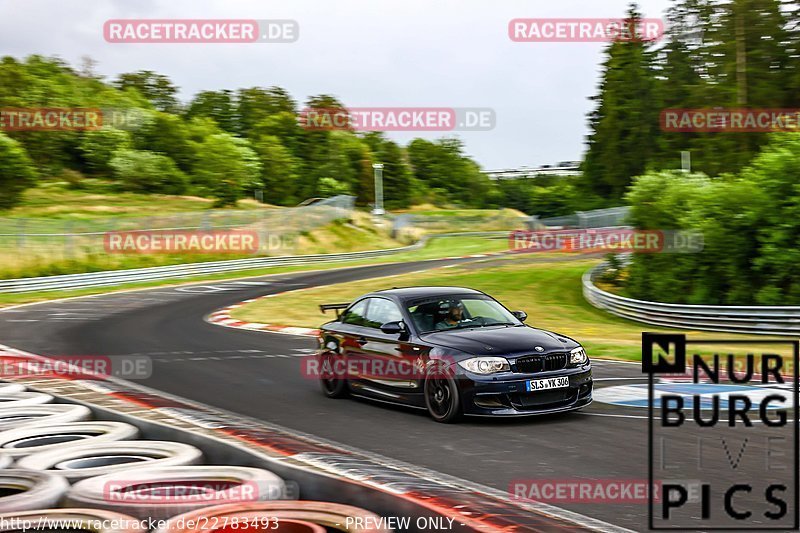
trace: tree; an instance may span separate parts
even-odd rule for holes
[[[588,148],[583,167],[582,188],[600,197],[611,199],[611,203],[617,203],[634,177],[643,173],[654,150],[658,113],[654,108],[653,73],[650,68],[649,42],[635,37],[623,40],[617,39],[608,46],[598,95],[592,98],[596,103],[596,109],[590,114]],[[630,24],[638,24],[642,17],[633,5],[626,16]]]
[[[114,83],[114,86],[122,90],[132,89],[137,91],[154,106],[157,110],[170,113],[177,113],[179,109],[179,103],[176,95],[178,91],[177,89],[168,77],[148,70],[143,70],[135,72],[121,74]]]
[[[198,127],[204,130],[196,137],[199,139],[221,131],[210,118],[205,127],[197,125],[204,119],[192,119],[188,124],[178,116],[160,112],[149,112],[147,117],[143,124],[137,129],[134,138],[136,149],[156,152],[171,157],[182,171],[187,172],[191,170],[196,151],[192,143],[192,129]]]
[[[384,134],[377,132],[370,132],[363,137],[369,146],[373,156],[374,162],[383,164],[384,199],[386,207],[393,209],[405,208],[410,206],[417,191],[418,185],[411,172],[401,147],[394,142],[385,138]]]
[[[296,114],[296,104],[287,91],[279,87],[271,87],[267,89],[259,87],[245,89],[239,89],[237,97],[237,111],[239,132],[246,137],[252,137],[254,128],[265,119],[280,113],[287,113]]]
[[[264,198],[266,202],[278,205],[290,205],[299,202],[296,194],[298,174],[300,163],[280,141],[278,137],[270,135],[262,135],[253,141],[253,147],[260,160],[262,167],[260,185],[265,191]]]
[[[19,203],[25,189],[32,185],[37,177],[37,173],[32,161],[21,144],[0,132],[0,160],[2,164],[0,168],[0,206],[0,210],[10,209]]]
[[[458,138],[444,138],[433,142],[421,139],[414,139],[407,148],[408,157],[415,179],[424,187],[428,189],[437,201],[453,202],[468,206],[481,207],[487,205],[487,199],[493,196],[493,185],[487,177],[481,173],[477,164],[463,154],[463,144]]]
[[[226,133],[220,133],[206,138],[197,147],[197,153],[192,174],[192,183],[204,192],[217,197],[217,206],[235,205],[246,189],[252,190],[258,186],[261,169],[261,164],[256,153],[251,147],[249,142]]]
[[[186,112],[186,117],[190,118],[199,117],[205,117],[213,119],[221,129],[229,133],[237,133],[237,126],[236,107],[232,93],[228,90],[222,90],[220,91],[202,91],[195,96],[190,103]]]
[[[110,128],[105,128],[98,130],[85,132],[80,142],[79,147],[80,152],[85,162],[85,166],[89,172],[97,175],[111,172],[110,162],[113,157],[115,152],[122,150],[131,148],[131,136],[126,132],[121,130]]]

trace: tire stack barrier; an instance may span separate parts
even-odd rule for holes
[[[84,421],[91,419],[91,412],[89,408],[81,405],[73,404],[43,404],[41,405],[10,407],[0,408],[0,431],[40,425],[48,425]]]
[[[90,478],[74,484],[67,494],[66,505],[80,507],[96,507],[123,513],[140,518],[153,517],[164,519],[197,510],[208,506],[209,502],[234,501],[245,493],[250,493],[257,500],[277,500],[286,493],[286,486],[281,478],[269,471],[258,468],[231,466],[178,466],[174,467],[149,467]],[[180,499],[172,497],[179,489],[186,497]],[[159,502],[148,501],[150,495],[155,495]]]
[[[248,523],[250,527],[292,533],[323,533],[333,531],[382,533],[392,531],[371,525],[365,528],[363,520],[350,524],[352,517],[371,518],[365,523],[380,524],[379,516],[359,508],[319,501],[286,500],[291,492],[282,478],[267,469],[244,466],[218,466],[202,464],[206,456],[200,448],[188,443],[165,440],[142,440],[140,428],[123,421],[92,420],[92,410],[82,405],[53,403],[54,396],[25,390],[24,386],[0,382],[0,532],[68,530],[72,533],[147,533],[150,529],[145,524],[159,524],[158,532],[185,533],[214,530],[221,532],[233,527],[209,527],[209,521]],[[187,519],[204,519],[199,522],[186,524]]]

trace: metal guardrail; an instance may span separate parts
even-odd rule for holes
[[[102,254],[106,252],[104,236],[115,231],[130,232],[192,230],[208,231],[218,229],[239,229],[256,231],[264,235],[295,235],[320,227],[337,219],[348,218],[354,209],[354,197],[341,195],[319,200],[311,205],[286,208],[238,209],[217,209],[140,217],[112,217],[83,220],[68,220],[41,218],[16,218],[0,217],[0,259],[37,256],[46,259],[58,258],[73,259],[92,254]]]
[[[566,226],[586,229],[591,228],[613,227],[625,225],[630,211],[630,207],[625,206],[610,208],[588,211],[580,211],[573,214],[558,217],[536,218],[534,222],[548,226]]]
[[[608,264],[603,263],[584,274],[582,279],[583,293],[586,300],[594,306],[620,317],[644,323],[673,328],[749,334],[780,336],[800,336],[800,306],[728,306],[672,304],[639,300],[620,296],[602,290],[594,285],[594,280],[607,268]]]
[[[429,238],[408,246],[388,249],[332,254],[321,254],[294,256],[249,258],[243,259],[193,263],[167,266],[40,277],[0,280],[0,293],[16,293],[78,289],[181,278],[278,266],[290,266],[380,257],[421,248]],[[452,236],[490,236],[499,235],[506,236],[506,232],[467,232],[435,235],[430,238]]]

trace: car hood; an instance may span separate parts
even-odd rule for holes
[[[425,341],[441,347],[457,350],[474,355],[487,355],[512,356],[568,350],[580,346],[577,342],[568,337],[547,331],[524,326],[516,327],[489,327],[470,329],[448,330],[437,332],[432,332],[424,335]],[[537,345],[544,349],[540,351],[536,350]]]

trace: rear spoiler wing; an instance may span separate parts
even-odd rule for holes
[[[319,305],[319,308],[322,313],[325,314],[327,310],[336,310],[337,319],[341,317],[341,312],[348,307],[349,307],[350,303],[337,303],[335,304],[323,304]]]

